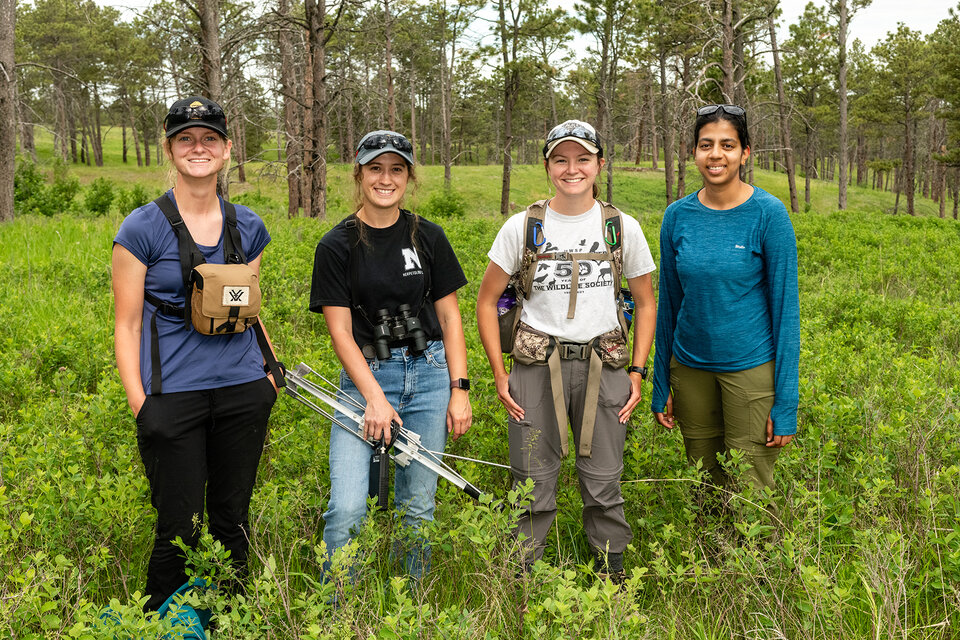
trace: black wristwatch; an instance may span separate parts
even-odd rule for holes
[[[627,366],[627,373],[639,373],[642,379],[646,380],[648,376],[648,367],[631,366]]]
[[[470,386],[470,382],[468,378],[459,378],[451,381],[450,386],[451,389],[461,389],[469,392]]]

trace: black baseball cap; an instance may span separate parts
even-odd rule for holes
[[[164,131],[167,139],[182,130],[191,127],[202,127],[210,129],[218,133],[224,137],[228,138],[225,113],[218,103],[201,96],[192,96],[175,101],[171,106],[164,120]]]

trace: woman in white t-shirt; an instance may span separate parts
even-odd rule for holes
[[[556,514],[556,484],[562,460],[567,452],[567,421],[573,432],[586,535],[595,554],[597,572],[621,583],[624,577],[622,555],[633,535],[624,515],[620,481],[627,420],[639,402],[655,325],[656,315],[651,273],[656,268],[638,221],[599,201],[596,181],[604,165],[603,148],[593,126],[572,119],[557,126],[548,135],[543,149],[545,169],[557,193],[507,220],[488,253],[490,260],[480,287],[476,310],[480,336],[495,378],[498,395],[508,414],[511,467],[516,484],[534,479],[533,499],[515,531],[525,535],[527,568],[543,554],[546,538]],[[498,300],[511,282],[516,285],[522,306],[513,350],[514,364],[509,376],[504,366],[498,322]],[[619,275],[626,278],[635,304],[635,326],[632,353],[619,312],[621,301]]]

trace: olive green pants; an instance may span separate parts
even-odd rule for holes
[[[517,422],[511,418],[508,423],[510,458],[515,486],[531,478],[534,482],[531,504],[517,522],[515,534],[524,533],[526,538],[528,564],[542,557],[547,537],[557,513],[557,484],[563,458],[559,429],[568,430],[566,422],[559,428],[551,391],[550,373],[547,366],[515,364],[510,374],[509,385],[511,396],[525,410],[524,420]],[[632,538],[631,528],[626,520],[620,486],[627,426],[619,422],[618,413],[630,397],[631,383],[625,370],[604,366],[602,370],[591,457],[576,456],[576,467],[583,506],[582,514],[586,536],[592,550],[605,553],[623,553]],[[579,450],[589,366],[589,360],[561,360],[561,367],[566,409],[575,444],[571,451]]]
[[[766,447],[766,423],[774,402],[774,360],[747,370],[732,372],[714,372],[687,367],[672,357],[670,364],[670,379],[673,395],[673,410],[682,435],[688,460],[693,464],[701,459],[703,469],[711,474],[713,482],[719,486],[728,485],[729,478],[717,459],[719,454],[727,454],[732,450],[742,450],[751,466],[747,473],[750,481],[761,487],[774,487],[773,471],[780,449],[776,447]]]

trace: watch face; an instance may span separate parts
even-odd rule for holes
[[[451,381],[451,388],[457,388],[465,390],[470,390],[470,384],[469,379],[465,378],[458,378],[458,379]]]

